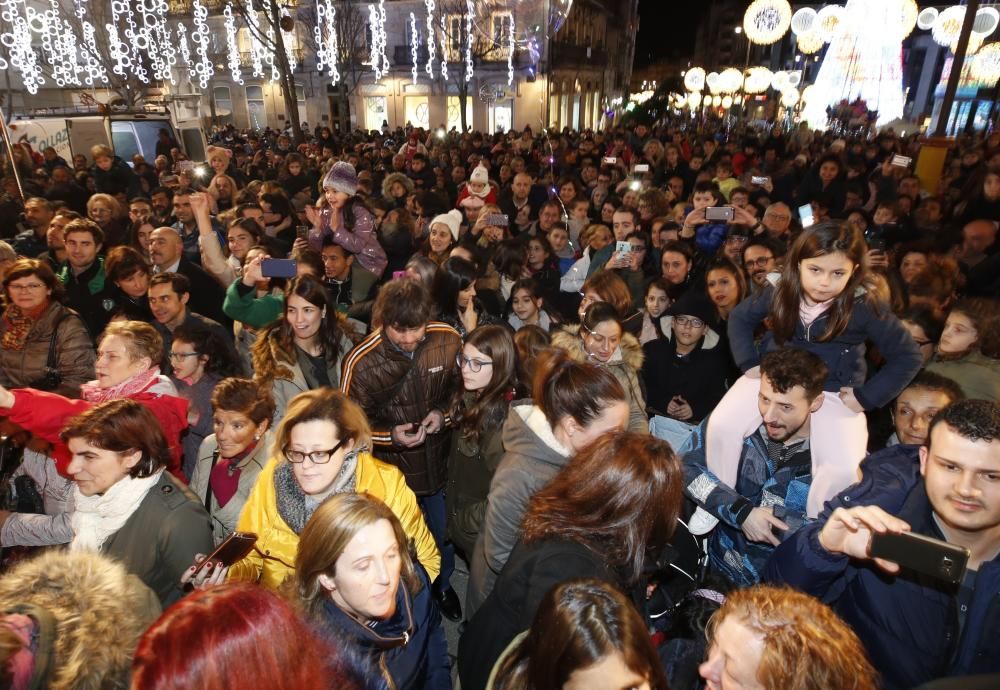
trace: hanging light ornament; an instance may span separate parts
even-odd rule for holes
[[[711,104],[713,107],[717,107],[721,106],[722,101],[722,97],[719,95],[714,95],[711,100]]]
[[[771,88],[777,91],[781,92],[789,88],[788,79],[788,72],[784,71],[777,71],[779,72],[774,72],[771,81]]]
[[[799,36],[813,32],[816,25],[817,11],[810,7],[802,7],[793,14],[790,25],[792,33]]]
[[[466,43],[465,60],[466,66],[465,81],[470,82],[474,74],[473,67],[473,62],[472,49],[474,37],[473,32],[473,18],[475,10],[474,0],[466,0],[466,30],[467,38]]]
[[[214,75],[214,65],[209,56],[209,31],[207,23],[207,10],[199,0],[193,0],[192,11],[194,30],[191,35],[191,40],[195,45],[195,49],[198,59],[195,68],[199,81],[199,88],[202,90],[206,89],[210,80]]]
[[[699,91],[704,90],[706,74],[704,69],[700,67],[694,67],[687,70],[684,76],[684,87],[690,91]]]
[[[27,13],[24,3],[17,0],[3,0],[0,4],[1,10],[0,14],[10,30],[0,35],[0,41],[7,49],[11,66],[17,68],[20,73],[25,89],[32,95],[37,93],[39,86],[43,85],[45,81],[41,67],[38,63],[37,56],[32,47],[32,34],[26,17]]]
[[[979,9],[976,14],[972,31],[976,34],[984,38],[993,33],[1000,22],[1000,12],[994,6],[986,6]]]
[[[243,85],[240,57],[237,41],[237,31],[231,5],[227,3],[223,11],[224,19],[224,26],[226,34],[227,58],[231,76],[233,82],[238,84]]]
[[[799,52],[807,55],[811,55],[818,52],[823,46],[825,42],[818,31],[801,34],[797,37],[796,45]]]
[[[336,8],[331,0],[317,0],[317,22],[314,28],[314,35],[317,47],[317,71],[321,73],[326,70],[334,85],[339,82],[340,75],[337,67],[339,46],[336,23]]]
[[[905,38],[911,34],[916,23],[919,11],[915,0],[902,0],[901,5],[901,21],[900,25],[901,31],[901,39]]]
[[[984,38],[974,33],[970,35],[968,45],[966,51],[966,56],[971,56],[976,54],[982,46],[984,42]],[[954,55],[957,51],[958,38],[949,47],[949,49]]]
[[[762,45],[773,44],[782,38],[788,30],[791,22],[792,12],[787,0],[754,0],[745,12],[743,22],[743,29],[748,40],[752,43]]]
[[[972,62],[971,69],[971,73],[973,77],[983,83],[994,84],[1000,79],[1000,42],[992,42],[979,50]]]
[[[515,27],[513,14],[509,15],[508,48],[508,54],[507,58],[508,68],[508,86],[512,86],[514,78],[514,65],[515,41]]]
[[[922,30],[930,30],[938,18],[939,13],[936,7],[929,7],[920,11],[917,18],[917,27]]]
[[[103,84],[108,82],[107,70],[98,58],[99,53],[96,44],[96,32],[94,26],[86,17],[86,11],[85,0],[74,0],[75,15],[79,24],[83,38],[83,43],[80,49],[82,68],[87,74],[83,81],[89,86],[99,79]]]
[[[727,95],[722,98],[721,105],[724,109],[728,109],[732,107],[733,103],[733,97]]]
[[[702,94],[698,91],[691,91],[687,96],[686,100],[688,105],[691,109],[695,109],[701,104],[702,100]]]
[[[766,92],[770,86],[773,74],[768,68],[757,66],[749,68],[744,84],[744,92],[751,94],[758,94]]]
[[[799,98],[803,103],[807,103],[813,96],[818,94],[818,90],[816,89],[815,85],[810,85],[804,88],[801,93]]]
[[[818,12],[816,29],[825,43],[831,42],[835,36],[842,22],[846,20],[846,14],[843,7],[838,5],[826,5]]]
[[[416,17],[414,12],[409,12],[410,22],[410,44],[412,64],[411,71],[413,85],[417,84],[418,66],[418,39],[417,32]]]
[[[383,75],[388,69],[387,59],[384,52],[385,48],[386,38],[384,20],[384,14],[379,12],[375,5],[369,5],[369,22],[371,31],[370,52],[370,61],[374,74],[376,82],[380,81]],[[387,69],[382,69],[384,65]]]
[[[189,79],[193,80],[196,76],[189,43],[186,26],[182,22],[178,22],[176,29],[177,34],[178,48],[181,59],[186,66]]]
[[[721,84],[720,90],[725,93],[734,93],[740,90],[743,84],[743,76],[741,72],[734,68],[726,68],[719,76]]]
[[[788,108],[794,108],[798,103],[800,99],[800,95],[797,89],[791,88],[782,92],[781,99],[781,104]]]
[[[940,12],[931,30],[933,40],[941,46],[949,46],[956,42],[960,35],[965,16],[965,6],[951,6]]]
[[[447,58],[447,52],[448,48],[447,43],[446,18],[442,15],[440,18],[441,54],[441,76],[446,82],[449,78]]]
[[[436,44],[433,19],[434,20],[435,0],[425,0],[425,5],[427,13],[426,23],[427,29],[427,38],[428,60],[425,69],[429,77],[433,80],[436,57]]]
[[[721,90],[721,84],[720,75],[716,72],[710,72],[705,79],[705,83],[711,94],[718,94]]]

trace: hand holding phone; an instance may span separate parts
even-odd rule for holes
[[[873,558],[894,563],[903,568],[938,579],[954,585],[962,583],[971,553],[969,549],[927,536],[912,532],[890,533],[873,533],[869,545],[869,554]]]
[[[721,207],[709,207],[705,209],[705,218],[709,221],[720,221],[727,222],[732,221],[735,217],[735,210],[733,207],[723,206]]]

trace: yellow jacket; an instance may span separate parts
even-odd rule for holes
[[[274,474],[280,460],[272,457],[261,471],[242,511],[237,526],[238,531],[256,533],[258,537],[256,548],[245,558],[232,566],[228,576],[229,580],[258,582],[269,589],[277,589],[293,571],[299,538],[279,515],[277,507]],[[368,453],[359,453],[356,475],[356,492],[368,494],[383,501],[401,521],[404,531],[415,547],[417,558],[427,571],[433,583],[440,571],[440,555],[433,538],[426,525],[414,494],[407,485],[404,476],[396,467],[380,461]]]

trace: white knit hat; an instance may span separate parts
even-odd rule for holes
[[[430,227],[432,227],[436,224],[444,224],[450,231],[456,243],[459,236],[459,229],[463,219],[462,213],[455,208],[446,213],[434,217],[431,222]]]
[[[471,174],[469,182],[487,184],[489,183],[488,171],[483,165],[478,165]]]

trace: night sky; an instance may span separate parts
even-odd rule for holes
[[[693,53],[696,29],[701,16],[706,13],[706,7],[711,0],[704,2],[653,0],[639,0],[640,30],[638,34],[634,67],[640,68],[664,58],[687,56]]]

